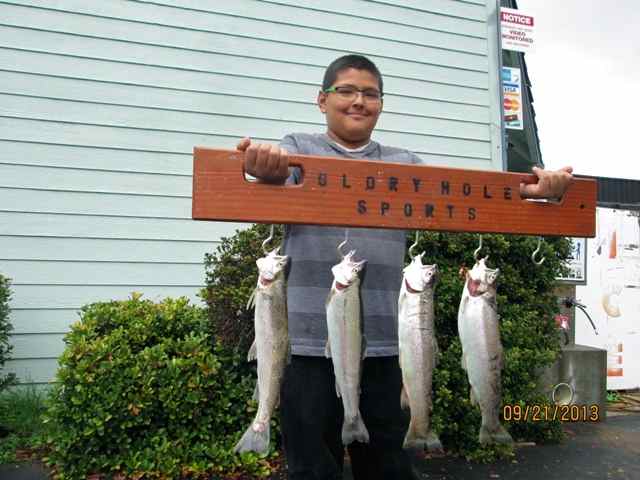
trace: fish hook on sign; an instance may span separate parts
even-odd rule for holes
[[[415,241],[409,248],[408,252],[412,262],[415,257],[415,256],[413,253],[413,251],[418,244],[419,239],[419,235],[420,233],[418,229],[416,232],[415,239]]]
[[[269,254],[268,249],[267,251],[266,245],[273,239],[274,233],[274,226],[273,223],[270,227],[270,233],[268,237],[262,242],[262,247],[263,251],[265,254]]]
[[[345,237],[344,241],[340,243],[337,247],[338,255],[339,253],[339,258],[343,259],[346,256],[342,249],[346,244],[347,243],[349,238],[348,235],[348,228],[345,228]]]
[[[477,249],[474,252],[473,256],[475,261],[477,262],[481,259],[479,259],[479,254],[482,249],[483,245],[483,239],[482,234],[479,234],[479,245]],[[489,258],[488,254],[485,258],[484,256],[485,261]]]
[[[535,265],[539,266],[545,261],[545,257],[543,257],[539,260],[535,260],[540,251],[542,242],[542,238],[540,235],[538,238],[538,242],[537,247],[534,251],[531,256],[531,259]]]

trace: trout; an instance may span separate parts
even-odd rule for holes
[[[325,355],[332,360],[336,383],[336,393],[342,400],[344,415],[342,431],[342,445],[348,445],[355,441],[369,443],[369,433],[361,417],[359,409],[359,403],[361,372],[361,366],[365,351],[364,339],[362,332],[359,290],[360,280],[358,275],[366,261],[353,262],[354,250],[345,255],[340,263],[332,267],[334,278],[330,292],[326,302],[328,337]]]
[[[288,325],[286,303],[286,290],[284,276],[284,270],[288,260],[287,256],[277,255],[278,247],[266,256],[257,260],[259,273],[257,285],[248,302],[247,308],[255,307],[254,319],[255,331],[255,339],[248,353],[248,361],[257,360],[257,381],[254,399],[258,400],[258,409],[254,420],[234,448],[235,453],[251,451],[264,455],[268,452],[270,440],[270,419],[279,400],[280,389],[285,367],[289,357]]]
[[[496,293],[496,283],[499,273],[499,269],[489,269],[486,265],[486,257],[476,263],[471,271],[467,272],[458,314],[458,327],[462,348],[462,367],[466,370],[470,388],[470,399],[472,404],[480,407],[482,418],[478,441],[482,444],[494,442],[506,444],[513,443],[512,437],[499,422],[499,414],[502,402],[501,393],[501,372],[503,365],[503,350],[500,339]]]
[[[402,372],[403,387],[401,395],[401,407],[410,409],[411,419],[404,441],[404,448],[419,448],[431,451],[442,451],[442,445],[437,435],[431,430],[430,417],[432,406],[432,375],[435,367],[438,349],[434,326],[434,292],[438,272],[437,265],[422,265],[423,253],[413,258],[412,262],[405,269],[398,304],[399,361]]]

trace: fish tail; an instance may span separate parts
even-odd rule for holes
[[[430,429],[425,433],[420,432],[415,422],[411,419],[403,444],[403,448],[408,449],[416,449],[427,450],[430,452],[442,452],[443,450],[442,444],[438,436]]]
[[[343,423],[342,434],[342,441],[345,446],[357,441],[364,443],[369,443],[369,433],[359,413],[349,422],[346,418]]]
[[[270,427],[269,422],[261,423],[253,422],[245,432],[234,448],[234,453],[242,453],[252,451],[260,454],[264,454],[268,453],[270,438]],[[261,428],[254,428],[258,426]]]
[[[481,425],[479,433],[479,440],[480,444],[485,445],[491,443],[506,444],[508,445],[513,444],[513,439],[503,426],[499,424],[497,428],[491,430],[485,425]]]

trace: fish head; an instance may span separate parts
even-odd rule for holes
[[[423,253],[414,257],[409,265],[403,269],[404,277],[404,285],[407,291],[411,293],[418,293],[423,291],[427,288],[434,286],[437,280],[438,274],[438,268],[436,264],[430,265],[423,265],[422,262]]]
[[[270,252],[265,257],[259,258],[256,262],[259,272],[259,285],[267,286],[275,280],[281,275],[282,275],[287,264],[289,256],[283,255],[278,255],[279,246],[277,248]]]
[[[354,260],[355,250],[351,250],[348,254],[344,256],[340,263],[333,266],[332,271],[336,284],[343,288],[338,287],[338,289],[346,288],[355,282],[359,278],[359,274],[366,262],[366,259],[358,262]]]
[[[467,290],[471,296],[476,297],[491,291],[495,292],[497,279],[499,275],[499,269],[491,269],[486,266],[486,257],[476,262],[473,268],[467,272],[466,282]]]

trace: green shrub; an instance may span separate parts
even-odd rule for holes
[[[234,236],[222,239],[215,253],[205,255],[206,288],[200,293],[207,305],[207,313],[212,333],[222,345],[241,352],[247,352],[254,338],[253,310],[246,310],[247,300],[256,286],[258,276],[256,262],[257,258],[263,255],[262,243],[269,235],[269,226],[260,224],[245,230],[238,231]],[[276,228],[274,238],[267,246],[270,251],[282,242],[282,228]]]
[[[565,238],[547,239],[542,245],[541,254],[547,258],[542,265],[536,267],[529,257],[537,245],[536,237],[493,235],[484,235],[481,256],[489,255],[488,265],[500,268],[498,295],[502,342],[505,349],[505,367],[502,378],[504,403],[534,405],[549,402],[539,394],[537,372],[554,361],[559,351],[558,337],[553,317],[558,308],[552,291],[558,274],[564,270],[563,264],[570,252],[570,244]],[[461,347],[457,330],[457,314],[463,283],[459,273],[461,266],[473,266],[473,253],[478,245],[478,235],[427,232],[422,234],[415,253],[426,251],[423,263],[437,263],[441,274],[436,293],[436,325],[440,352],[439,363],[434,375],[434,402],[433,423],[447,449],[474,459],[487,461],[509,454],[511,450],[495,446],[483,448],[477,443],[480,411],[470,405],[467,377],[460,365]],[[262,251],[260,245],[269,232],[266,225],[256,225],[222,241],[215,254],[207,255],[207,286],[201,295],[206,299],[211,327],[225,344],[246,352],[253,338],[252,312],[245,310],[245,304],[255,285],[257,277],[255,261]],[[536,423],[528,422],[506,424],[513,438],[534,441],[556,441],[563,437],[559,422]],[[408,245],[414,242],[412,233],[407,239]]]
[[[48,463],[56,468],[63,478],[82,478],[91,473],[122,474],[136,478],[154,478],[205,477],[241,469],[257,477],[268,472],[267,463],[251,453],[238,457],[232,453],[233,446],[252,418],[255,409],[247,404],[255,384],[250,376],[242,374],[245,361],[214,344],[208,332],[203,310],[189,304],[187,299],[167,299],[157,304],[140,298],[138,293],[129,300],[97,303],[82,308],[81,319],[64,338],[67,346],[60,360],[60,364],[45,420],[49,427],[47,442],[50,449]]]
[[[13,347],[10,343],[10,334],[12,326],[9,320],[9,301],[11,297],[10,280],[0,274],[0,393],[8,387],[16,383],[16,378],[13,373],[5,374],[3,371],[4,366],[9,357]]]

